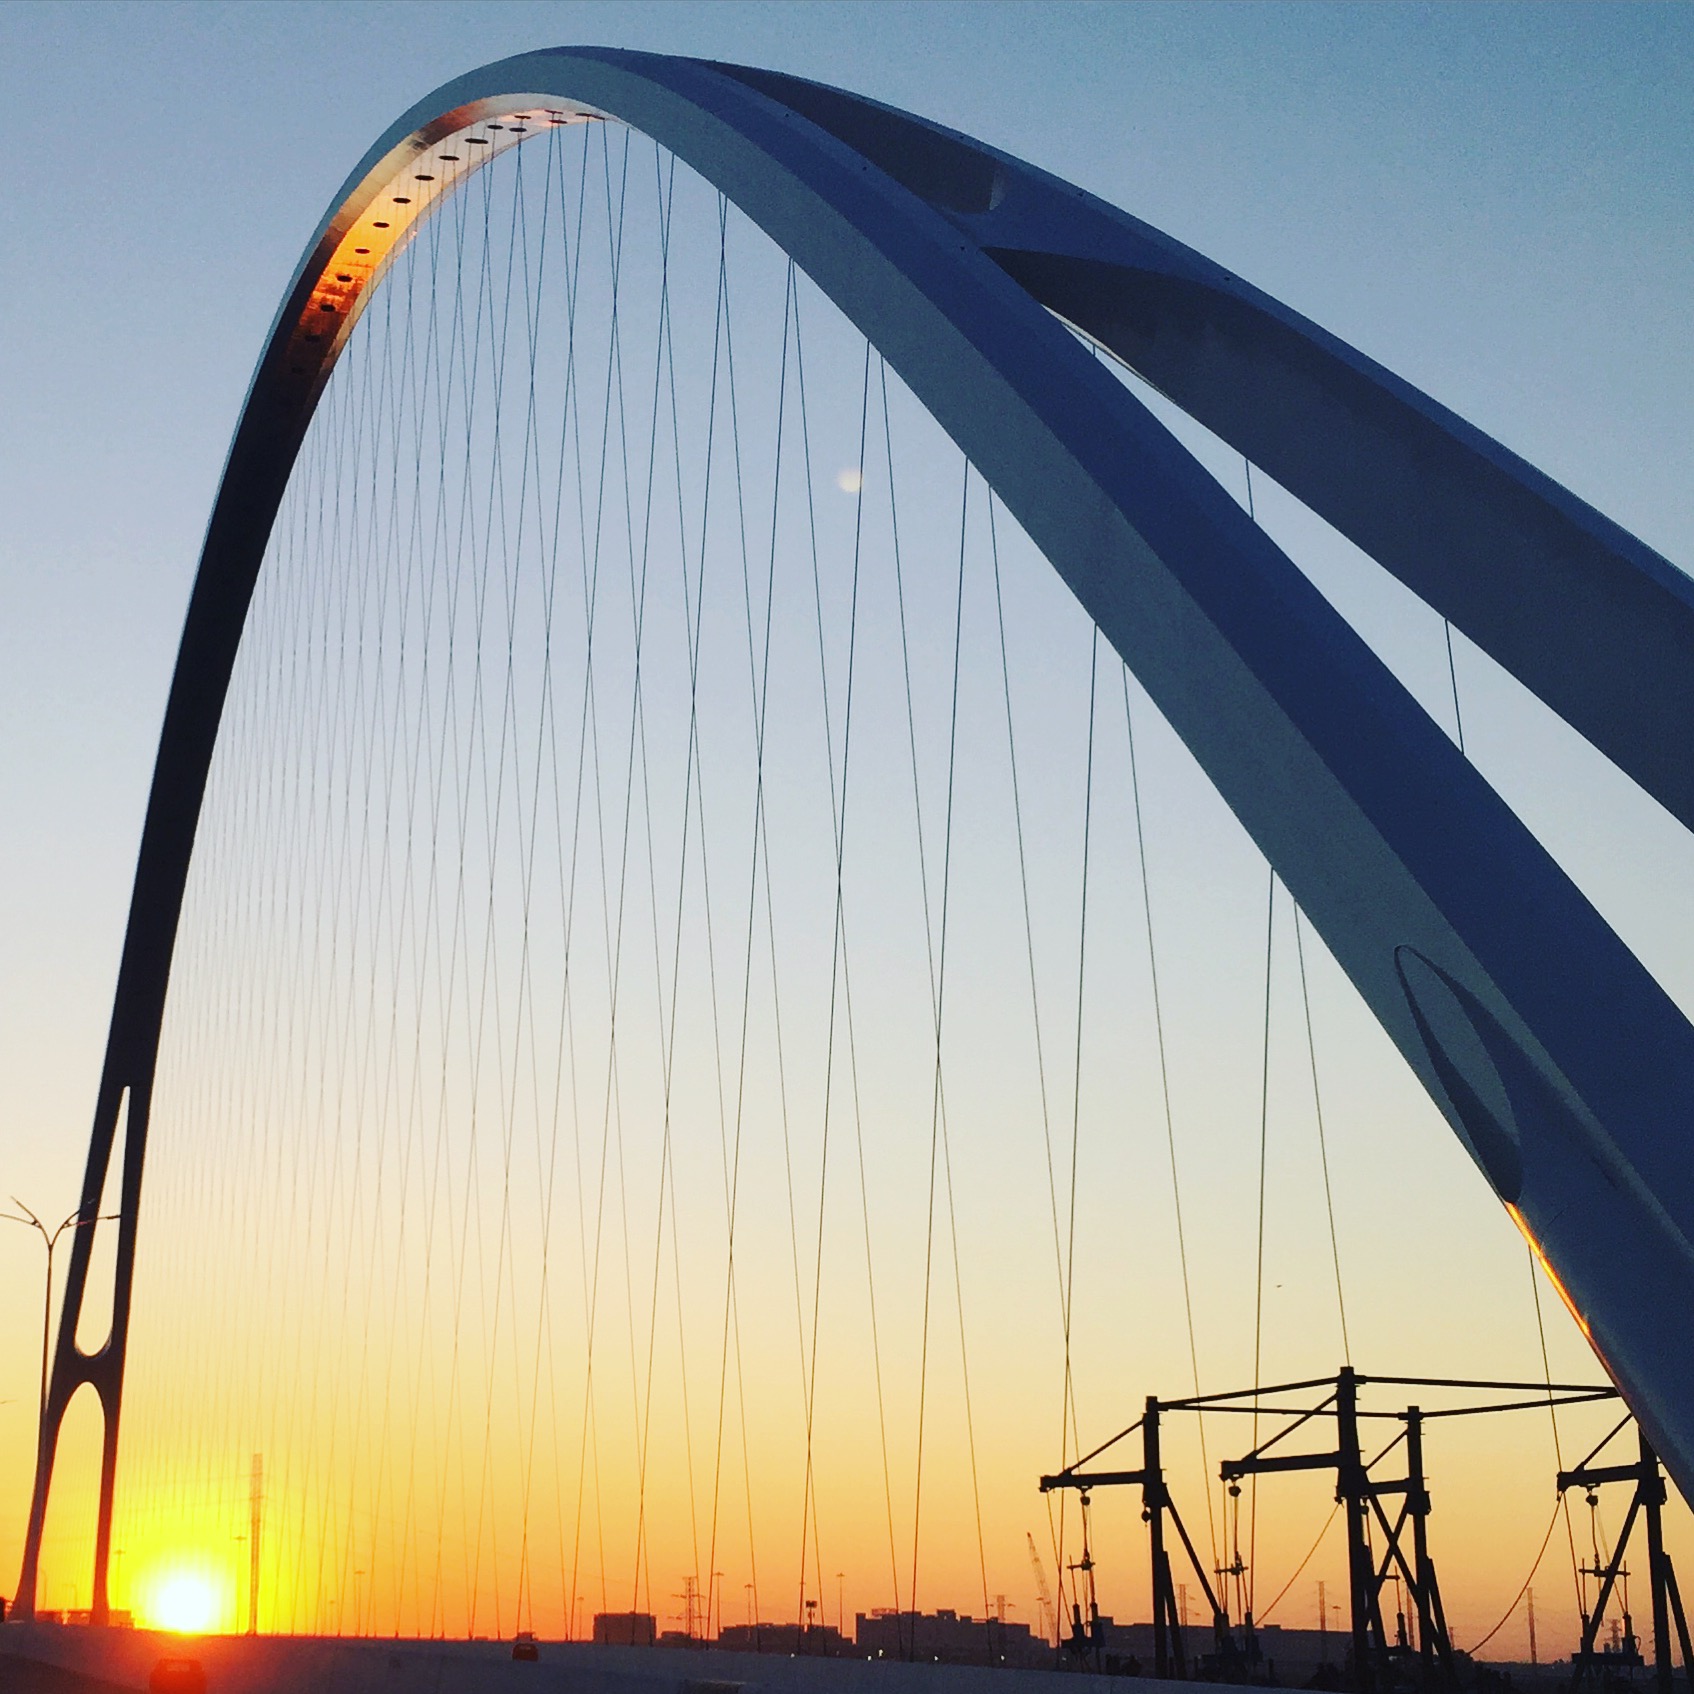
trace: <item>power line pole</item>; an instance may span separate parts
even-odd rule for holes
[[[258,1632],[258,1622],[263,1491],[263,1455],[257,1453],[252,1456],[250,1483],[250,1523],[249,1546],[250,1565],[248,1621],[247,1633],[255,1636]]]

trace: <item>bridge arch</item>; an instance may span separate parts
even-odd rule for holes
[[[1687,824],[1694,821],[1694,772],[1672,732],[1694,704],[1694,592],[1674,567],[1428,399],[1198,255],[1041,171],[920,119],[783,75],[603,48],[522,54],[455,79],[397,120],[347,179],[292,278],[249,390],[208,527],[156,758],[82,1196],[96,1206],[121,1139],[120,1221],[110,1340],[93,1355],[76,1347],[93,1232],[77,1231],[52,1371],[18,1601],[30,1613],[58,1430],[75,1390],[92,1384],[105,1414],[93,1611],[104,1617],[119,1425],[150,1098],[175,936],[220,713],[271,526],[313,411],[358,314],[410,233],[449,190],[431,164],[475,127],[498,136],[487,155],[561,122],[619,120],[664,144],[758,223],[858,325],[983,474],[1156,702],[1275,868],[1565,1290],[1573,1311],[1685,1490],[1694,1485],[1694,1360],[1665,1342],[1662,1315],[1694,1297],[1694,1175],[1682,1154],[1687,1099],[1694,1097],[1694,1030],[1526,828],[1283,552],[1058,320],[1063,316],[1125,359],[1356,540],[1504,663]]]

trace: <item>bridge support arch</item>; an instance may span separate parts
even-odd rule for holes
[[[17,1608],[31,1613],[58,1430],[73,1391],[92,1383],[105,1419],[93,1612],[107,1615],[106,1569],[150,1098],[176,930],[225,692],[274,517],[319,396],[386,264],[446,191],[422,165],[457,136],[481,129],[488,157],[560,122],[620,120],[668,147],[759,224],[861,328],[974,463],[1138,677],[1282,878],[1543,1258],[1679,1485],[1694,1490],[1694,1355],[1664,1343],[1662,1314],[1694,1306],[1694,1172],[1682,1150],[1694,1077],[1694,1029],[1523,825],[1292,562],[1059,320],[1064,316],[1126,359],[1369,550],[1550,703],[1686,823],[1694,822],[1694,768],[1680,751],[1694,698],[1694,587],[1671,565],[1423,395],[1199,255],[1038,169],[941,127],[837,91],[770,73],[611,49],[563,49],[514,57],[455,79],[407,112],[379,139],[336,196],[288,286],[239,420],[205,540],[157,753],[82,1195],[98,1204],[123,1124],[121,1215],[111,1337],[97,1355],[76,1348],[92,1244],[77,1232],[47,1399]]]

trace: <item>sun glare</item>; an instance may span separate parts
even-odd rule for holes
[[[201,1571],[178,1569],[161,1576],[153,1587],[147,1610],[155,1627],[175,1633],[198,1634],[207,1632],[215,1625],[220,1607],[220,1595],[217,1585]]]

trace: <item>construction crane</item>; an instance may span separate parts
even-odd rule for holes
[[[1026,1531],[1029,1557],[1037,1586],[1039,1598],[1041,1631],[1044,1639],[1056,1645],[1056,1612],[1042,1564],[1032,1534]]]

